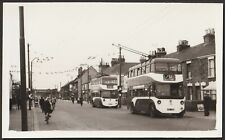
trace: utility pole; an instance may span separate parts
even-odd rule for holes
[[[59,90],[59,91],[60,100],[62,96],[61,93],[62,95],[61,90],[61,83],[60,81]]]
[[[119,88],[118,86],[119,94],[119,108],[121,108],[121,100],[122,92],[121,94],[122,89],[121,82],[121,66],[122,68],[121,63],[121,47],[119,47],[119,65],[120,63],[119,67],[120,65],[119,70]]]
[[[27,54],[28,52],[28,86],[30,91],[31,86],[31,82],[30,79],[31,81],[30,77],[31,79],[30,75],[30,53],[29,48],[30,44],[28,43],[27,45],[28,49]]]
[[[27,51],[28,55],[28,93],[30,97],[31,91],[31,83],[30,79],[31,81],[30,77],[31,79],[30,74],[30,65],[29,52],[29,43],[27,44],[28,50],[27,49],[28,53]],[[29,99],[29,110],[31,110],[31,99]]]
[[[25,58],[25,45],[24,28],[24,11],[23,6],[19,6],[19,14],[20,22],[19,20],[20,26],[20,69],[21,85],[20,89],[21,99],[21,120],[22,131],[28,131],[27,112],[27,107],[26,103],[27,99],[26,88],[26,68],[25,63],[26,65]]]
[[[82,84],[82,81],[83,69],[80,74],[80,78],[81,86],[81,97],[79,97],[83,99]]]
[[[87,100],[89,104],[89,68],[90,68],[88,64],[87,67],[88,65],[87,70]]]

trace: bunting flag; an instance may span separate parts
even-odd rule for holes
[[[63,74],[68,73],[66,74],[71,73],[72,73],[78,70],[78,67],[75,68],[62,71],[53,71],[39,72],[33,72],[31,73],[42,75],[43,74],[48,75]],[[19,70],[9,70],[10,73],[18,73],[21,71]]]
[[[89,56],[88,59],[95,59],[97,57],[93,56]]]

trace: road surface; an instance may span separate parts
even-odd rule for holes
[[[44,120],[44,115],[39,108],[35,108],[34,115],[34,126],[35,130],[45,131],[48,130],[91,130],[89,131],[96,130],[108,130],[112,131],[117,130],[124,130],[147,131],[158,131],[163,130],[168,131],[183,130],[181,131],[190,130],[211,130],[215,128],[216,119],[209,119],[196,115],[187,112],[183,118],[169,117],[152,118],[146,115],[142,114],[132,114],[124,107],[118,109],[112,108],[93,108],[90,104],[84,103],[82,107],[75,102],[73,105],[71,101],[62,100],[58,100],[55,110],[52,115],[48,125]],[[203,113],[199,115],[203,115]]]

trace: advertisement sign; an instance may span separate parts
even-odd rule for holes
[[[202,104],[197,104],[197,107],[198,111],[204,111],[204,105]]]

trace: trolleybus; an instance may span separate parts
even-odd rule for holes
[[[118,105],[118,100],[117,83],[117,77],[109,76],[103,76],[101,77],[92,79],[91,82],[90,89],[92,100],[92,106],[95,107],[115,107],[115,109]]]
[[[131,113],[143,112],[153,117],[164,114],[170,114],[175,115],[178,117],[183,117],[185,110],[185,98],[183,92],[182,83],[183,81],[181,65],[179,59],[169,58],[155,58],[145,62],[132,67],[129,70],[127,82],[129,99],[130,99],[128,107]]]

